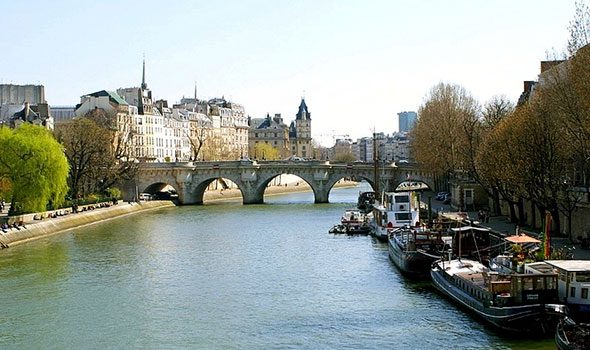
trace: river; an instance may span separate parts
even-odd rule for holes
[[[267,204],[243,206],[239,201],[162,209],[105,222],[0,251],[0,349],[102,349],[106,348],[193,349],[554,349],[553,340],[523,340],[503,338],[438,295],[428,282],[409,281],[399,274],[388,258],[386,245],[365,236],[354,237],[330,235],[326,232],[338,220],[345,209],[354,206],[359,188],[332,189],[330,204],[313,204],[312,193],[295,193],[264,198]]]

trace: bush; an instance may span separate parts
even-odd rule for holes
[[[111,197],[113,198],[120,199],[121,197],[121,190],[115,187],[111,187],[113,188],[107,188],[105,192],[107,197]]]

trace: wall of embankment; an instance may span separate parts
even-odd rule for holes
[[[122,203],[106,208],[100,208],[53,218],[48,218],[32,223],[28,223],[18,229],[12,228],[4,232],[0,231],[0,247],[5,248],[52,235],[71,229],[131,214],[154,209],[175,206],[171,201],[149,201],[148,202],[132,203]]]

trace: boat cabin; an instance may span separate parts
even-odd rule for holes
[[[386,227],[390,227],[417,226],[419,222],[419,214],[418,205],[412,197],[410,192],[384,192],[381,205],[375,207],[374,214],[375,221],[379,226]]]
[[[489,256],[489,248],[491,245],[491,231],[485,228],[470,226],[464,226],[457,228],[451,228],[451,232],[453,233],[453,240],[452,244],[453,250],[453,254],[456,256],[473,258],[479,260],[479,261],[488,260]]]
[[[571,311],[586,319],[590,319],[590,298],[589,294],[590,288],[590,261],[586,260],[547,260],[543,262],[531,264],[526,264],[525,269],[526,272],[536,274],[549,270],[556,272],[558,275],[558,292],[560,300],[564,302],[570,307]]]
[[[499,307],[545,303],[554,303],[558,301],[557,284],[557,274],[541,274],[537,275],[523,274],[513,274],[509,275],[495,272],[487,272],[468,273],[460,273],[456,275],[457,281],[460,287],[478,299],[482,300],[485,303]]]

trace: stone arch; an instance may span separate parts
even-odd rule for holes
[[[343,179],[348,177],[350,178],[354,177],[357,181],[366,181],[370,185],[372,190],[374,191],[375,190],[374,179],[372,179],[367,176],[360,174],[351,175],[345,174],[334,174],[334,175],[330,177],[330,178],[326,184],[326,198],[329,198],[329,194],[336,184],[338,182]]]
[[[434,191],[434,187],[431,186],[427,181],[428,180],[420,179],[408,179],[410,180],[396,181],[396,186],[395,184],[394,190],[399,190],[403,191],[404,190],[403,187],[399,187],[403,184],[408,182],[413,183],[421,183],[427,186],[427,190]]]
[[[204,200],[204,195],[206,190],[208,186],[216,180],[222,179],[228,180],[235,184],[237,188],[240,192],[242,198],[245,198],[243,189],[241,185],[238,181],[227,176],[207,176],[209,177],[199,178],[197,182],[193,180],[193,186],[191,186],[190,197],[191,203],[196,204],[203,204]]]
[[[317,195],[317,191],[315,187],[312,179],[308,178],[303,174],[297,172],[289,171],[285,171],[281,172],[274,172],[262,175],[258,185],[255,190],[255,197],[260,199],[260,203],[264,203],[264,194],[266,190],[269,183],[273,180],[279,176],[284,175],[290,175],[297,176],[311,188],[314,197],[314,201],[316,201]]]

